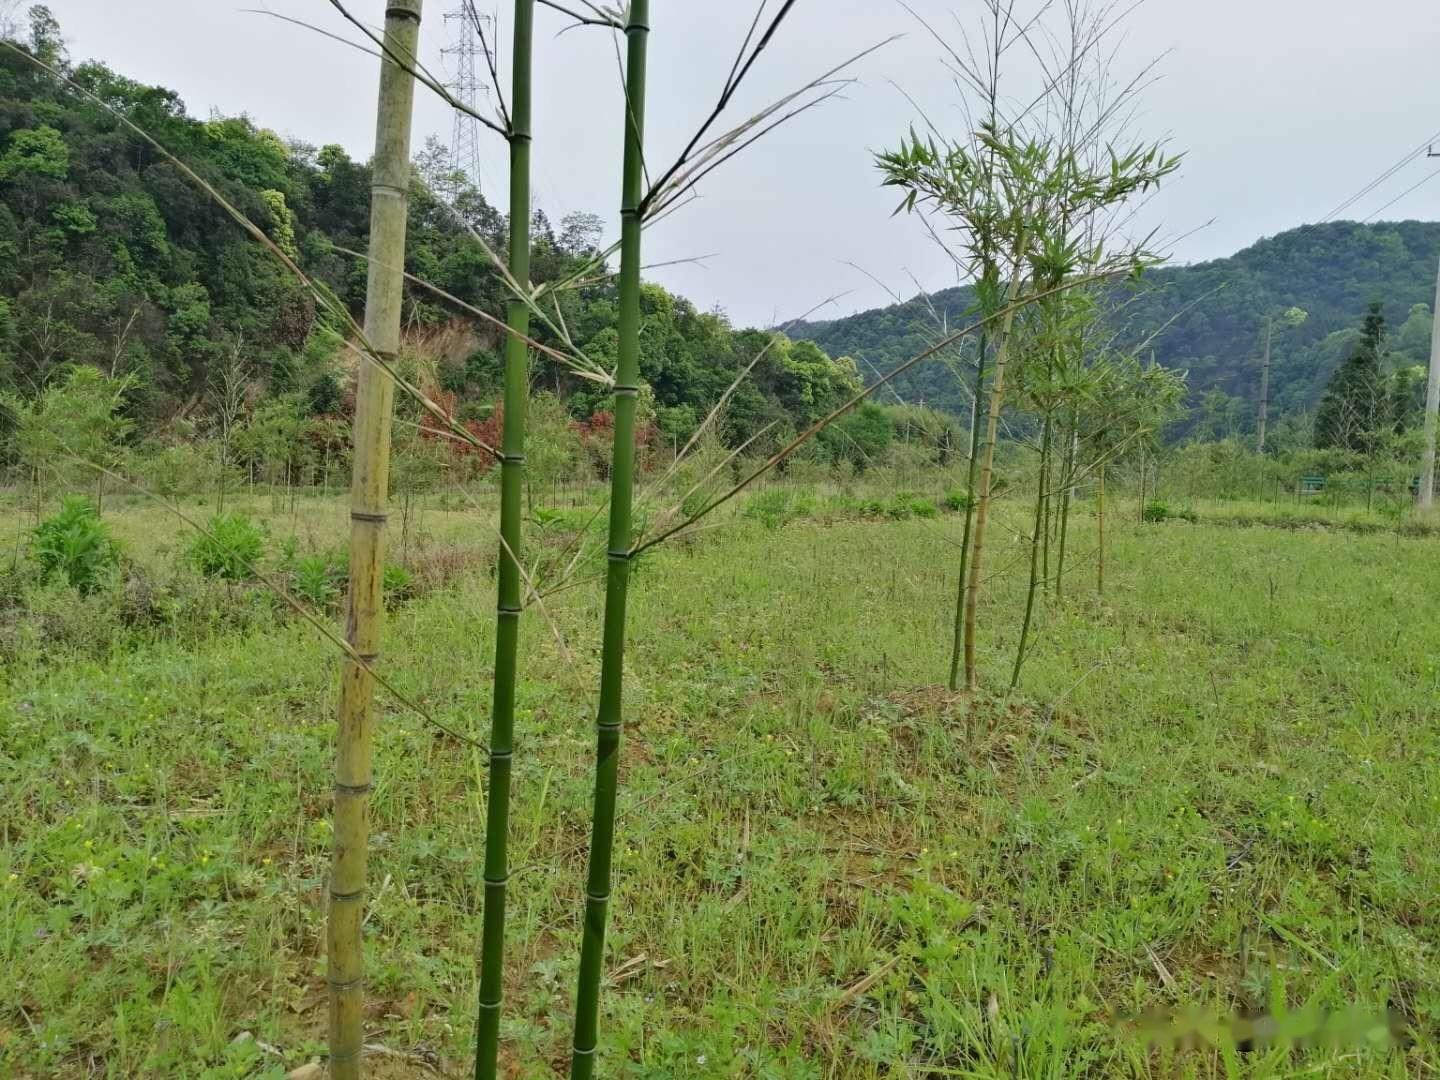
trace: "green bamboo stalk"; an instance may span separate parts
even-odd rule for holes
[[[1098,537],[1097,590],[1099,595],[1103,597],[1105,590],[1105,561],[1106,549],[1105,526],[1105,491],[1106,468],[1103,464],[1099,467],[1098,478],[1097,501]]]
[[[1059,536],[1055,585],[1055,597],[1057,602],[1063,600],[1063,582],[1068,532],[1068,526],[1074,487],[1078,433],[1072,426],[1070,439],[1067,447],[1062,455],[1061,470],[1063,488],[1059,516]],[[1072,425],[1075,421],[1072,413]]]
[[[1045,510],[1048,502],[1047,479],[1047,467],[1052,447],[1052,415],[1048,412],[1044,415],[1041,454],[1041,464],[1037,486],[1030,558],[1030,574],[1026,602],[1010,686],[1012,692],[1018,685],[1025,657],[1039,583],[1040,563],[1041,532],[1045,522]]]
[[[1047,498],[1044,503],[1042,541],[1042,590],[1048,597],[1050,585],[1050,555],[1052,524],[1052,501]],[[1049,492],[1051,480],[1051,462],[1042,458],[1040,482],[1044,491]]]
[[[512,297],[508,303],[501,465],[500,549],[497,566],[497,617],[485,855],[483,917],[475,1060],[476,1080],[493,1080],[497,1073],[502,996],[510,797],[513,754],[519,623],[522,610],[521,569],[528,365],[529,308],[522,297]],[[531,206],[531,107],[534,0],[516,0],[513,36],[512,109],[508,135],[510,153],[509,266],[511,275],[522,290],[530,288]]]
[[[1138,520],[1143,525],[1146,500],[1146,488],[1148,468],[1143,446],[1140,453],[1140,485]]]
[[[970,447],[967,471],[965,516],[963,528],[953,635],[953,642],[949,681],[949,688],[952,693],[958,691],[965,635],[964,615],[967,585],[967,569],[976,498],[977,470],[980,442],[981,401],[984,387],[987,340],[983,332],[979,340],[979,353],[977,363],[977,373],[972,406]]]
[[[329,1074],[337,1080],[358,1080],[361,1073],[364,992],[362,940],[367,865],[369,794],[372,785],[374,669],[379,660],[383,615],[384,533],[389,475],[394,383],[379,364],[365,359],[359,369],[354,435],[348,615],[348,640],[355,658],[346,660],[341,677],[334,800],[334,847],[327,928],[328,980],[330,991]],[[414,89],[412,75],[387,58],[382,58],[373,172],[369,270],[365,323],[365,337],[382,361],[393,362],[400,343]],[[387,0],[385,31],[388,56],[415,56],[420,33],[422,0]]]
[[[644,129],[650,0],[631,0],[625,33],[627,39],[625,137],[623,177],[621,254],[619,284],[619,352],[615,380],[614,429],[608,546],[607,586],[602,641],[602,664],[597,721],[597,754],[592,827],[576,1006],[571,1074],[573,1080],[587,1080],[594,1075],[598,1041],[598,1012],[611,881],[619,755],[623,721],[623,684],[627,594],[631,561],[635,444],[634,421],[639,390],[640,307]]]
[[[985,441],[981,463],[979,495],[973,531],[965,606],[965,626],[964,659],[967,690],[974,691],[978,683],[975,640],[985,536],[992,494],[993,465],[1004,392],[1004,383],[1011,340],[1016,302],[1021,287],[1020,268],[1024,252],[1023,238],[1017,249],[1015,276],[1010,285],[1007,309],[998,336],[994,382],[991,387]]]

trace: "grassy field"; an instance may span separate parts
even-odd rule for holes
[[[1112,527],[1105,599],[1093,592],[1093,519],[1083,519],[1066,601],[1045,613],[1019,695],[957,701],[939,689],[948,663],[957,520],[793,522],[775,531],[741,518],[641,561],[631,601],[630,698],[601,1070],[609,1077],[1426,1076],[1440,1072],[1440,958],[1437,954],[1440,626],[1432,614],[1435,541],[1392,534],[1136,523],[1133,503]],[[0,1072],[8,1076],[278,1077],[324,1052],[323,925],[337,656],[311,627],[282,618],[233,631],[13,651],[0,680]],[[474,1014],[484,783],[483,756],[390,701],[379,733],[369,922],[370,1029],[387,1075],[463,1075]],[[566,1060],[589,812],[600,593],[590,581],[548,600],[553,627],[534,614],[525,621],[516,775],[506,1048],[510,1076],[547,1077]],[[394,611],[385,670],[442,722],[476,735],[488,730],[493,583],[482,565]],[[1329,1009],[1328,1044],[1253,1051],[1155,1048],[1118,1018],[1191,1007],[1211,1014],[1267,1010],[1301,1027]],[[1012,506],[996,536],[981,650],[987,686],[1004,687],[1020,617],[1023,507]],[[121,510],[113,519],[139,558],[168,559],[183,541],[156,511]],[[425,523],[436,543],[492,546],[486,526],[456,509]],[[1404,1046],[1386,1049],[1347,1010],[1409,1027]],[[304,511],[339,538],[340,502]]]

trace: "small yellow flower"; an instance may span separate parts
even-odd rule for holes
[[[90,849],[94,847],[94,840],[88,839],[84,841],[84,848]]]
[[[16,873],[13,872],[8,875],[8,880],[11,882],[17,881],[20,876]]]
[[[262,864],[267,866],[272,864],[272,860],[269,856],[262,859]]]

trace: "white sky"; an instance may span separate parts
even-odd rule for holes
[[[1117,66],[1128,73],[1161,55],[1161,81],[1147,90],[1137,132],[1188,153],[1181,174],[1146,209],[1147,224],[1179,238],[1175,257],[1188,262],[1230,254],[1260,237],[1320,218],[1440,128],[1440,9],[1430,0],[1148,0],[1129,19]],[[866,46],[897,32],[906,37],[858,65],[859,86],[759,143],[703,184],[702,199],[649,232],[647,262],[716,254],[704,265],[658,270],[658,279],[704,308],[720,305],[742,325],[792,319],[837,292],[849,294],[814,317],[831,317],[889,302],[886,292],[846,263],[857,263],[898,292],[911,295],[910,273],[931,289],[954,283],[944,258],[915,223],[889,217],[896,198],[879,188],[870,154],[893,145],[915,116],[897,84],[943,124],[956,99],[934,43],[895,0],[801,0],[735,107],[735,120]],[[193,115],[248,113],[258,124],[313,144],[337,142],[364,160],[372,142],[376,61],[303,29],[241,10],[268,3],[270,10],[346,31],[326,0],[49,0],[76,60],[98,58],[129,77],[178,90]],[[589,210],[616,222],[621,110],[615,52],[603,31],[575,31],[556,38],[562,18],[542,9],[536,62],[535,193],[554,221],[571,209]],[[653,0],[648,155],[655,163],[674,155],[713,102],[754,9],[743,0]],[[1343,216],[1363,219],[1440,166],[1440,161],[1416,160]],[[976,24],[978,0],[912,0],[912,6],[936,25]],[[1439,176],[1383,212],[1386,219],[1440,217]],[[483,134],[487,156],[481,182],[492,202],[504,207],[505,149],[499,139]],[[441,71],[448,0],[427,0],[426,62]],[[422,89],[416,146],[431,132],[450,142],[450,110]],[[381,0],[347,0],[356,15],[379,21]],[[509,8],[502,0],[480,0],[481,10]]]

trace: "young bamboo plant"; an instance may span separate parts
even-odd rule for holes
[[[521,564],[525,459],[525,425],[528,394],[528,345],[531,313],[524,296],[514,296],[508,303],[501,458],[500,548],[497,566],[497,619],[485,850],[483,917],[475,1058],[476,1080],[489,1080],[497,1075],[502,996],[510,797],[513,752],[519,623],[523,605]],[[529,291],[531,200],[530,192],[532,65],[535,0],[516,0],[513,34],[512,100],[506,127],[510,153],[509,272],[515,289]]]
[[[360,364],[354,431],[348,618],[350,652],[341,679],[334,802],[334,855],[330,881],[327,943],[330,996],[330,1075],[338,1080],[358,1080],[362,1066],[364,989],[362,940],[366,884],[369,794],[371,789],[375,678],[372,669],[379,659],[383,611],[384,542],[394,384],[381,364],[365,357]],[[364,335],[376,357],[388,365],[399,350],[415,80],[392,56],[415,56],[421,24],[422,0],[389,0],[385,22],[386,57],[382,57],[372,195],[371,246]]]
[[[990,334],[995,361],[988,397],[985,436],[979,455],[979,484],[962,585],[964,612],[956,639],[962,638],[966,688],[977,687],[976,629],[993,488],[995,448],[1007,391],[1007,369],[1012,358],[1013,315],[1016,302],[1145,264],[1151,257],[1139,246],[1107,254],[1098,244],[1086,247],[1071,226],[1116,209],[1134,194],[1149,189],[1179,164],[1154,146],[1118,154],[1106,146],[1102,163],[1076,149],[1101,139],[1114,111],[1107,111],[1092,129],[1077,133],[1065,108],[1065,95],[1074,91],[1064,78],[1096,49],[1111,20],[1095,18],[1084,4],[1065,4],[1074,43],[1062,72],[1041,71],[1046,91],[1012,118],[998,111],[1001,58],[1035,29],[1046,5],[1031,19],[1015,17],[1011,0],[987,0],[985,68],[971,50],[944,46],[959,83],[989,108],[989,117],[963,138],[947,139],[932,126],[926,138],[912,131],[898,150],[877,156],[885,184],[902,189],[901,210],[939,213],[950,221],[945,230],[931,226],[931,234],[959,235],[964,257],[955,256],[976,276],[977,308],[985,317],[1007,312]],[[1030,55],[1044,56],[1032,41]]]

